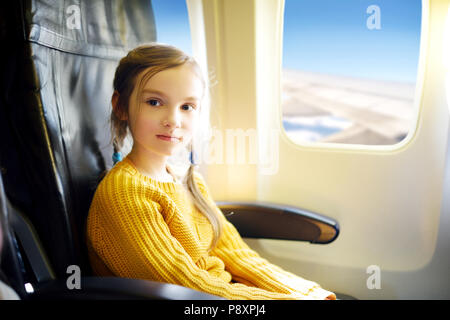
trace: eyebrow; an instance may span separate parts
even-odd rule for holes
[[[166,100],[167,96],[162,92],[157,90],[151,89],[143,89],[142,92],[142,94],[147,93],[156,94],[161,96],[165,98]],[[200,99],[200,98],[193,96],[188,97],[184,98],[184,100],[192,100],[199,101]]]
[[[150,93],[155,94],[165,97],[167,96],[162,92],[157,90],[147,89],[143,89],[142,91],[142,95],[144,93]]]

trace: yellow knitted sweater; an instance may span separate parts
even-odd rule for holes
[[[195,180],[202,194],[216,209],[224,224],[223,233],[213,251],[207,252],[212,239],[212,228],[208,221],[193,205],[183,184],[170,182],[160,182],[140,173],[127,157],[112,168],[99,184],[92,201],[87,222],[87,239],[91,264],[94,272],[98,275],[145,279],[176,284],[230,299],[324,299],[333,293],[323,289],[317,284],[285,271],[262,258],[246,245],[232,224],[227,221],[218,207],[214,204],[204,180],[200,174],[195,172]]]

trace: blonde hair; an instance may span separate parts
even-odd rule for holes
[[[191,65],[197,73],[202,82],[206,92],[206,84],[196,60],[177,48],[169,45],[154,43],[139,46],[129,52],[125,57],[121,59],[115,73],[113,84],[114,90],[119,94],[117,102],[116,110],[112,110],[110,119],[111,127],[111,135],[114,152],[120,152],[123,146],[128,133],[128,120],[121,120],[121,115],[128,114],[128,110],[129,102],[137,81],[139,75],[146,69],[137,87],[137,98],[138,100],[144,86],[151,77],[161,71],[187,64]],[[184,181],[192,197],[193,203],[204,216],[210,221],[213,231],[213,238],[209,250],[213,249],[217,243],[222,232],[222,224],[220,218],[212,205],[204,197],[195,182],[194,175],[195,164],[191,163],[184,178]],[[192,142],[190,151],[192,152]]]

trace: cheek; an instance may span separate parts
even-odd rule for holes
[[[137,139],[144,139],[153,137],[154,135],[158,133],[159,126],[158,125],[158,121],[150,117],[140,116],[136,121],[133,130],[132,130]]]
[[[187,118],[185,123],[187,124],[185,126],[187,131],[192,132],[198,125],[198,115],[196,112],[188,117]]]
[[[185,139],[187,139],[186,143],[191,140],[192,137],[195,133],[195,128],[197,127],[198,123],[197,118],[194,116],[190,116],[192,117],[187,117],[184,122],[184,127],[183,125]]]

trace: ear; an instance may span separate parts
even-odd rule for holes
[[[126,113],[119,109],[119,93],[115,90],[112,96],[111,101],[113,111],[117,117],[121,120],[128,120],[128,117]]]

